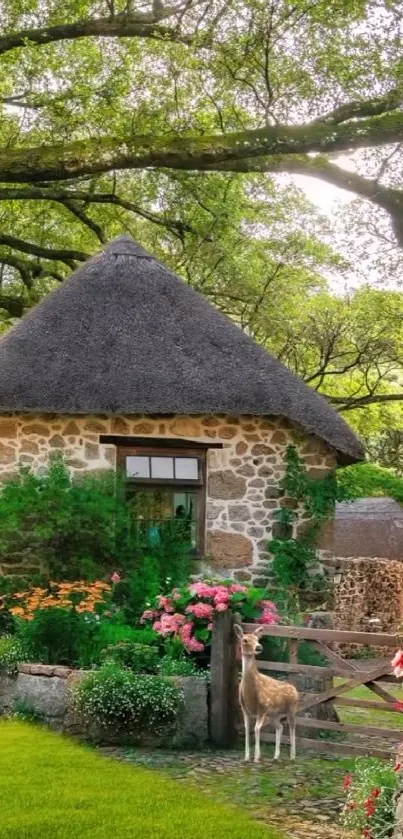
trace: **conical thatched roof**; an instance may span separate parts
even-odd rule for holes
[[[174,275],[127,235],[116,240],[77,270],[73,275],[25,316],[0,342],[0,412],[167,414],[223,413],[234,415],[282,415],[323,439],[348,463],[362,458],[363,449],[351,429],[326,401],[276,359],[260,347],[199,294]]]

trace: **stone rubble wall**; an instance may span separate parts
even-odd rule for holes
[[[89,730],[71,711],[69,700],[71,686],[76,680],[85,677],[85,672],[70,669],[66,667],[37,664],[21,664],[15,677],[0,676],[0,715],[8,715],[14,712],[19,703],[27,709],[32,710],[48,725],[53,729],[96,742],[121,742],[122,734],[100,732],[95,729]],[[208,706],[206,681],[197,677],[178,677],[177,681],[184,693],[184,707],[180,715],[176,729],[160,739],[159,745],[198,747],[205,745],[208,740]]]
[[[123,417],[40,415],[3,415],[0,419],[0,481],[13,475],[20,466],[28,466],[38,472],[45,470],[51,452],[62,451],[74,476],[82,475],[86,472],[116,468],[116,450],[114,445],[100,443],[100,435],[139,436],[152,439],[176,438],[205,443],[223,443],[223,449],[210,449],[208,453],[208,480],[206,504],[206,553],[208,569],[227,577],[232,576],[241,581],[252,581],[259,585],[264,582],[268,567],[267,540],[276,534],[275,511],[288,500],[280,497],[279,483],[284,474],[284,460],[287,446],[291,443],[296,445],[313,478],[325,476],[336,464],[335,455],[316,437],[309,437],[280,418],[263,418],[220,416],[170,417]],[[0,557],[0,574],[24,573],[24,567],[9,563],[6,557]]]
[[[350,631],[394,633],[403,625],[403,563],[381,558],[355,557],[323,557],[323,563],[331,579],[335,573],[341,574],[341,581],[334,586],[334,604],[335,628]],[[354,654],[359,646],[354,644],[340,646],[344,654]],[[373,647],[374,651],[390,657],[391,649]]]

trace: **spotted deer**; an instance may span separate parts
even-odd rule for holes
[[[274,759],[278,760],[280,756],[280,746],[283,729],[282,720],[287,719],[290,733],[290,756],[293,761],[296,756],[296,715],[299,702],[299,695],[297,690],[292,684],[278,681],[262,674],[257,669],[255,655],[263,651],[258,639],[264,627],[259,627],[251,634],[244,634],[242,628],[236,624],[234,630],[241,644],[242,660],[242,675],[239,691],[240,704],[243,712],[245,733],[245,761],[250,761],[250,727],[251,719],[255,719],[255,743],[254,760],[259,763],[260,758],[260,731],[267,723],[273,723],[275,727],[275,750]]]

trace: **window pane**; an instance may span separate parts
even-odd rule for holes
[[[198,480],[198,458],[175,458],[175,477],[179,480]]]
[[[174,479],[173,464],[173,457],[154,457],[154,455],[151,459],[151,477],[154,479]]]
[[[149,478],[150,474],[149,457],[143,456],[127,456],[126,459],[126,473],[128,477],[135,478]]]

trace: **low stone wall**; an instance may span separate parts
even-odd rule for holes
[[[7,715],[14,711],[17,703],[25,706],[40,716],[46,724],[56,730],[94,741],[113,743],[118,737],[112,733],[103,733],[94,729],[89,731],[72,712],[69,703],[71,684],[85,675],[85,671],[72,670],[65,667],[36,664],[20,664],[16,677],[0,677],[0,715]],[[207,686],[205,680],[197,677],[178,677],[177,681],[184,693],[185,702],[175,731],[159,739],[158,745],[201,747],[208,741],[208,719]],[[127,736],[127,742],[134,738]]]

